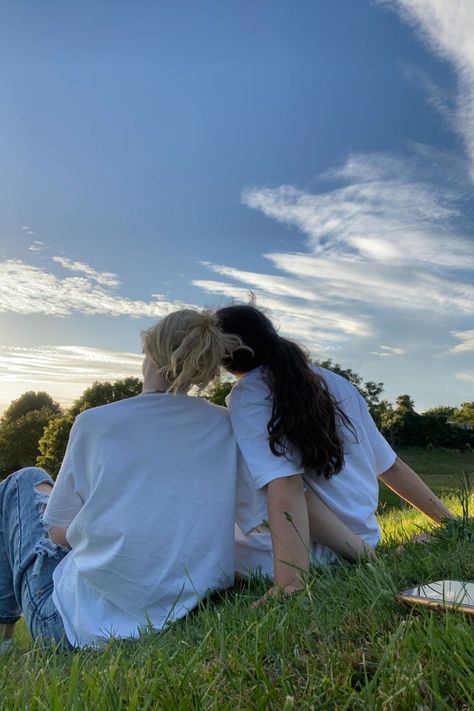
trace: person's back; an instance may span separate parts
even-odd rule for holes
[[[379,487],[376,475],[391,467],[395,458],[394,452],[374,426],[364,400],[355,387],[344,378],[326,369],[314,366],[314,370],[324,379],[331,394],[339,404],[351,422],[352,430],[340,423],[340,433],[344,451],[344,463],[341,472],[327,479],[307,471],[304,475],[306,487],[315,492],[349,529],[373,547],[380,541],[380,531],[375,514],[377,508]],[[272,411],[272,399],[263,368],[257,368],[243,376],[235,386],[228,400],[232,423],[249,466],[261,472],[263,482],[266,476],[265,465],[274,472],[275,465],[298,471],[297,454],[278,460],[269,456],[263,458],[261,444],[252,446],[252,436],[248,436],[249,411],[252,410],[252,427],[258,422],[259,430],[264,432]],[[264,529],[245,535],[236,527],[236,569],[240,572],[258,569],[267,574],[273,575],[271,534]],[[312,557],[315,562],[326,563],[336,559],[330,550],[321,544],[312,543]],[[260,511],[260,518],[267,518],[265,492],[261,488],[254,498],[256,510]]]
[[[157,629],[187,613],[206,592],[227,587],[233,581],[233,530],[237,450],[226,411],[200,398],[168,393],[150,393],[86,411],[77,418],[61,471],[63,487],[69,477],[77,495],[83,503],[69,526],[68,537],[72,550],[57,567],[54,576],[54,600],[63,618],[68,638],[81,645],[93,643],[112,633],[122,637],[137,636],[140,627],[148,623]],[[53,492],[44,521],[49,526],[67,525],[71,512],[61,519],[62,501]]]

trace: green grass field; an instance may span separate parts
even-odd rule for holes
[[[384,536],[377,559],[369,563],[336,566],[315,572],[305,592],[289,598],[276,599],[263,608],[251,609],[250,604],[264,591],[264,581],[254,580],[243,590],[228,592],[161,634],[146,633],[138,642],[112,642],[101,651],[55,652],[33,648],[25,629],[20,630],[14,651],[0,661],[0,708],[9,710],[99,710],[275,709],[400,709],[410,711],[474,709],[474,623],[459,613],[412,609],[395,603],[392,593],[415,584],[446,578],[474,580],[474,524],[468,523],[437,530],[433,542],[425,545],[408,543],[402,553],[397,545],[420,527],[427,528],[427,520],[417,512],[398,507],[386,493],[380,515]],[[405,450],[399,454],[445,497],[459,514],[463,510],[458,492],[465,472],[474,472],[474,455],[439,451]]]

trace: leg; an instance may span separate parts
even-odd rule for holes
[[[48,474],[40,469],[32,467],[15,473],[0,485],[0,519],[3,532],[3,544],[10,567],[10,596],[13,592],[17,605],[17,614],[20,607],[33,637],[46,637],[58,640],[64,637],[62,622],[52,600],[53,583],[52,576],[55,568],[68,551],[53,544],[43,526],[42,518],[53,483]],[[13,622],[15,621],[2,619],[3,612],[0,607],[0,622]]]

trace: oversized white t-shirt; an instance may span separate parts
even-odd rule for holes
[[[264,368],[258,368],[246,374],[236,383],[227,399],[233,430],[255,485],[254,491],[250,495],[246,521],[260,527],[257,532],[239,522],[236,528],[236,569],[242,573],[260,569],[264,574],[273,575],[272,545],[270,531],[259,525],[268,518],[265,485],[277,478],[302,474],[307,488],[312,489],[333,512],[356,534],[374,547],[380,540],[380,531],[375,514],[378,503],[378,476],[393,465],[396,455],[376,427],[364,399],[355,387],[344,378],[326,369],[314,366],[314,370],[325,379],[330,391],[355,428],[357,438],[343,425],[340,430],[343,440],[345,464],[340,473],[328,479],[303,470],[296,456],[274,456],[269,448],[267,426],[272,410],[272,400],[269,388],[264,379]],[[315,563],[325,564],[336,559],[330,550],[320,544],[314,544],[312,552]],[[299,407],[296,395],[294,407]]]
[[[73,426],[64,460],[44,515],[46,526],[68,527],[67,538],[72,550],[55,569],[53,599],[63,619],[66,633],[71,643],[80,646],[99,643],[111,636],[137,637],[141,628],[152,625],[156,630],[187,613],[210,591],[222,589],[232,584],[234,571],[234,531],[237,471],[240,457],[226,409],[212,405],[203,399],[182,394],[144,394],[137,397],[88,410],[78,416]],[[240,473],[239,499],[245,501],[246,467]],[[244,528],[248,527],[246,508],[242,503],[238,520]]]

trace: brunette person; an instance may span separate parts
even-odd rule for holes
[[[237,527],[236,540],[237,571],[247,573],[258,569],[274,577],[275,585],[270,594],[282,589],[290,592],[302,587],[310,559],[323,563],[335,560],[332,551],[321,543],[327,542],[331,548],[337,533],[333,526],[345,527],[370,548],[374,548],[380,540],[380,531],[376,516],[378,501],[378,480],[382,481],[400,496],[437,522],[453,515],[424,483],[396,454],[377,429],[371,417],[366,403],[356,388],[345,379],[328,370],[311,364],[301,347],[279,335],[270,320],[254,306],[235,305],[217,310],[217,317],[223,333],[238,337],[247,348],[234,351],[223,360],[225,367],[239,378],[227,400],[234,433],[255,485],[252,503],[255,519],[268,519],[270,532],[263,524],[250,531]],[[311,529],[317,525],[319,501],[315,493],[336,516],[325,529],[314,536]],[[310,546],[310,541],[321,541]]]

